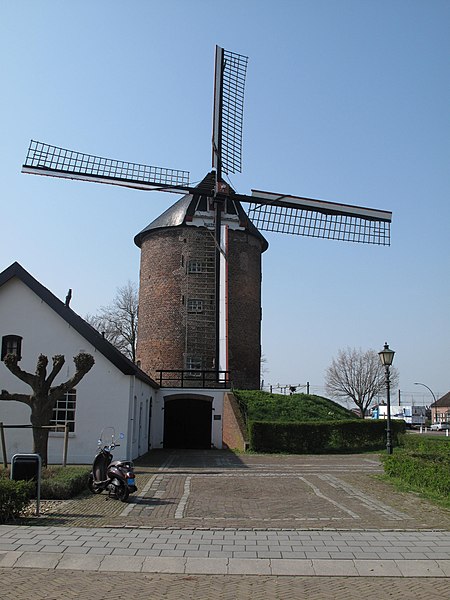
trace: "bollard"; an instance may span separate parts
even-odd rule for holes
[[[36,499],[36,516],[40,516],[40,500],[41,478],[41,474],[42,464],[40,455],[36,454],[13,454],[11,461],[11,467],[10,480],[20,480],[35,481]]]
[[[0,422],[0,434],[2,450],[3,461],[3,465],[5,469],[6,469],[8,465],[7,460],[7,456],[5,439],[4,432],[3,422]]]

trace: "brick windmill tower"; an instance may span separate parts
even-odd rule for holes
[[[215,371],[217,350],[221,356],[220,371],[230,371],[233,386],[240,388],[257,389],[260,383],[261,295],[261,255],[268,247],[266,240],[250,221],[238,201],[228,198],[222,207],[221,218],[223,232],[219,259],[222,263],[220,269],[221,281],[217,282],[216,269],[215,211],[210,198],[201,191],[215,180],[213,172],[207,176],[194,192],[183,197],[135,237],[135,242],[141,249],[139,312],[139,328],[137,356],[143,370],[156,377],[155,364],[165,369],[184,369],[188,376],[201,376],[202,371]],[[216,318],[219,314],[219,349],[216,348]],[[220,284],[217,296],[216,283]]]
[[[224,176],[241,171],[242,124],[247,57],[216,47],[212,151],[212,171],[196,186],[189,185],[189,172],[101,158],[32,141],[21,172],[105,183],[142,189],[184,194],[176,203],[136,235],[135,242],[141,249],[141,265],[139,311],[138,358],[143,369],[155,377],[158,371],[179,370],[193,378],[204,378],[206,370],[214,374],[210,384],[223,383],[226,371],[235,387],[258,389],[260,380],[261,282],[261,255],[269,246],[259,230],[389,246],[391,212],[289,195],[252,190],[252,195],[237,194],[225,180]],[[242,202],[249,206],[246,213],[242,206]]]

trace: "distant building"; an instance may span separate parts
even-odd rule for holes
[[[408,427],[412,427],[425,425],[427,407],[416,405],[405,405],[399,406],[391,405],[391,419],[404,420]],[[387,404],[381,404],[373,407],[372,412],[372,418],[377,419],[387,419]]]
[[[430,406],[431,410],[432,423],[450,422],[450,392],[449,392],[443,396],[436,401]]]

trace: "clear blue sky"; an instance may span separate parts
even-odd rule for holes
[[[450,390],[450,284],[449,109],[450,3],[446,0],[227,0],[175,0],[95,1],[18,0],[0,3],[1,94],[0,98],[2,247],[0,271],[16,260],[61,299],[73,288],[72,308],[83,316],[110,302],[117,287],[139,276],[139,252],[132,237],[161,213],[177,197],[100,185],[19,174],[30,139],[117,159],[190,170],[192,182],[200,179],[210,170],[214,45],[249,56],[245,103],[243,173],[232,178],[235,188],[244,194],[254,188],[343,202],[393,211],[392,245],[381,247],[268,234],[269,248],[263,259],[263,352],[267,361],[266,383],[311,383],[312,391],[323,392],[325,370],[341,347],[381,349],[386,340],[395,351],[404,398],[432,400],[427,389],[413,384],[422,381],[440,396]]]

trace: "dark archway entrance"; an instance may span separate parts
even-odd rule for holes
[[[211,400],[207,399],[191,398],[177,398],[173,399],[166,399],[164,407],[164,440],[163,444],[164,448],[207,449],[211,449],[212,404]]]

